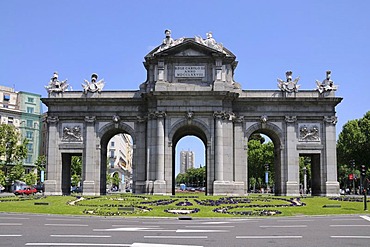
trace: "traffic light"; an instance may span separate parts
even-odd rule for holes
[[[362,176],[366,176],[366,166],[365,165],[361,165],[361,174]]]
[[[350,160],[350,166],[353,168],[355,168],[355,160]]]

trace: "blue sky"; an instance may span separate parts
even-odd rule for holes
[[[60,80],[67,79],[74,90],[82,90],[81,83],[95,72],[106,81],[105,90],[136,90],[146,78],[146,72],[142,63],[145,55],[162,42],[165,29],[171,29],[173,38],[201,36],[205,38],[206,32],[212,31],[215,39],[235,54],[239,63],[235,73],[235,80],[241,84],[243,89],[277,89],[277,78],[284,78],[287,70],[293,70],[293,77],[300,76],[301,89],[315,89],[315,80],[324,80],[326,70],[332,70],[332,79],[339,87],[336,95],[345,99],[336,107],[338,117],[337,134],[342,130],[343,124],[350,120],[360,118],[369,110],[370,102],[368,82],[370,78],[370,1],[317,0],[305,1],[249,1],[245,0],[235,1],[184,1],[176,0],[170,1],[76,0],[64,1],[27,0],[0,1],[0,85],[13,87],[18,91],[27,91],[47,96],[45,88],[54,71],[58,71]],[[205,149],[201,143],[180,141],[178,149]],[[203,163],[203,153],[196,152],[196,165]]]

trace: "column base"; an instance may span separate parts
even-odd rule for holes
[[[245,186],[244,182],[224,181],[214,181],[213,184],[213,195],[219,195],[238,196],[243,196],[244,194],[244,186]]]
[[[162,195],[166,194],[166,181],[164,180],[155,180],[153,184],[153,194],[158,194]]]
[[[60,188],[58,190],[57,185],[57,184],[56,180],[45,180],[44,185],[44,195],[62,195],[62,192]]]
[[[286,182],[286,190],[284,194],[287,196],[300,196],[299,186],[298,182],[288,182],[290,181]]]
[[[339,182],[335,181],[327,181],[326,184],[326,192],[324,196],[338,196],[339,194]]]
[[[100,195],[100,191],[98,190],[97,190],[96,186],[95,181],[89,181],[85,180],[84,182],[83,180],[83,187],[82,185],[83,190],[82,194],[86,196],[96,196]]]

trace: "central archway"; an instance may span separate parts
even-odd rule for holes
[[[206,168],[206,179],[207,181],[205,187],[206,187],[205,192],[207,195],[207,185],[209,182],[210,178],[209,174],[209,170],[207,169],[209,148],[207,144],[207,131],[202,124],[192,121],[192,123],[183,122],[178,124],[172,129],[174,130],[170,136],[172,140],[172,195],[175,195],[175,190],[176,182],[175,180],[176,176],[175,172],[176,162],[176,147],[178,143],[183,137],[190,136],[194,136],[200,139],[204,146],[204,164]]]

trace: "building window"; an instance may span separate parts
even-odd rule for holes
[[[32,107],[27,107],[27,113],[34,113],[34,108]]]
[[[14,122],[14,118],[12,117],[8,117],[8,124],[13,124]]]
[[[32,143],[28,143],[27,146],[27,148],[29,152],[33,152],[33,144]]]
[[[10,95],[8,94],[4,94],[3,99],[5,101],[9,101],[10,99]]]
[[[114,158],[115,154],[115,152],[116,151],[112,150],[110,152],[110,158]]]
[[[31,131],[26,131],[26,138],[29,140],[33,140],[33,132]]]
[[[4,103],[3,108],[9,108],[9,107],[6,103],[5,105]]]
[[[33,126],[33,121],[31,120],[27,120],[27,127],[28,127],[32,128]]]
[[[26,163],[32,163],[32,155],[28,155],[26,159]]]
[[[114,160],[111,160],[110,163],[110,167],[113,168],[114,168]]]
[[[34,98],[30,97],[28,97],[27,102],[30,103],[34,103]]]
[[[111,147],[114,147],[115,143],[113,140],[111,143]]]

